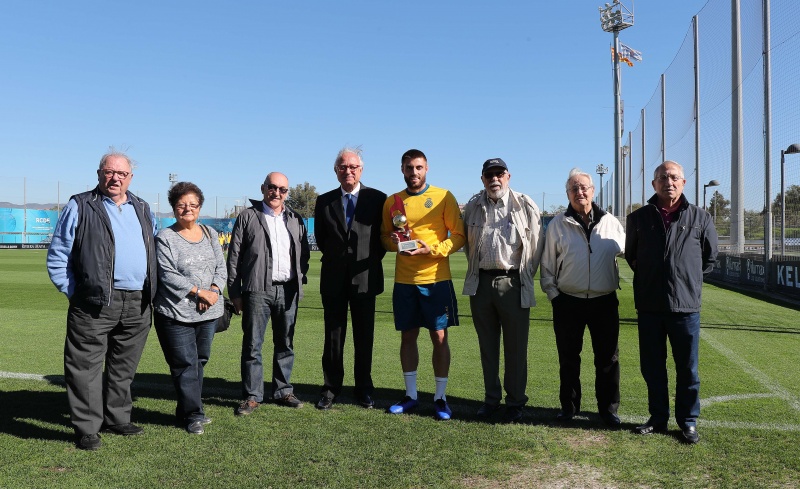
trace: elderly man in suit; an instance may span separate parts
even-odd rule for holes
[[[387,194],[359,183],[364,168],[360,148],[345,148],[339,151],[334,164],[334,171],[341,186],[317,197],[315,209],[315,234],[317,246],[322,253],[321,264],[320,291],[324,309],[325,339],[322,360],[324,380],[317,409],[329,410],[342,389],[344,375],[343,354],[346,335],[348,305],[351,313],[354,350],[354,392],[357,403],[366,409],[375,406],[372,397],[374,388],[371,374],[376,296],[384,291],[384,279],[381,261],[385,254],[380,238],[382,216],[381,211]]]

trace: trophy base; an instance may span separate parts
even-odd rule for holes
[[[417,249],[417,241],[415,240],[410,240],[408,241],[402,241],[398,243],[398,252],[411,251],[413,251]]]

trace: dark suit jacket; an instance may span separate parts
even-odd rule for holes
[[[382,208],[387,196],[381,191],[367,187],[362,184],[359,193],[352,226],[348,233],[343,206],[341,187],[337,188],[319,196],[316,201],[314,231],[317,245],[322,253],[321,263],[320,290],[321,295],[347,295],[348,285],[357,286],[357,293],[362,294],[378,295],[384,291],[384,275],[381,261],[386,253],[380,241],[380,235],[382,219]]]

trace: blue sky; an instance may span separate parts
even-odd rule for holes
[[[450,189],[462,204],[481,188],[480,169],[483,160],[501,156],[510,166],[512,188],[530,194],[541,207],[567,203],[563,183],[570,168],[577,166],[591,172],[599,162],[613,167],[613,104],[609,46],[612,36],[600,29],[597,0],[557,2],[505,1],[356,1],[318,2],[101,1],[9,0],[3,4],[0,34],[0,114],[0,201],[52,203],[96,184],[94,168],[109,145],[125,148],[138,163],[131,190],[163,206],[170,172],[200,185],[207,198],[204,214],[212,215],[247,197],[260,198],[259,186],[269,171],[282,171],[293,185],[307,181],[323,192],[338,185],[332,168],[336,153],[343,145],[363,145],[365,164],[362,182],[390,193],[404,188],[398,160],[406,149],[420,148],[430,159],[429,183]],[[622,2],[634,7],[635,25],[621,33],[621,40],[644,54],[644,62],[623,69],[623,92],[630,131],[682,42],[694,14],[701,10],[706,0],[684,0],[680,2]]]

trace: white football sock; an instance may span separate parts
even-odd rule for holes
[[[434,400],[442,399],[446,401],[446,397],[445,392],[448,380],[448,377],[435,377],[435,382],[436,388],[434,398]]]
[[[417,392],[417,371],[410,372],[403,372],[406,389],[406,395],[412,399],[416,400],[418,395]]]

